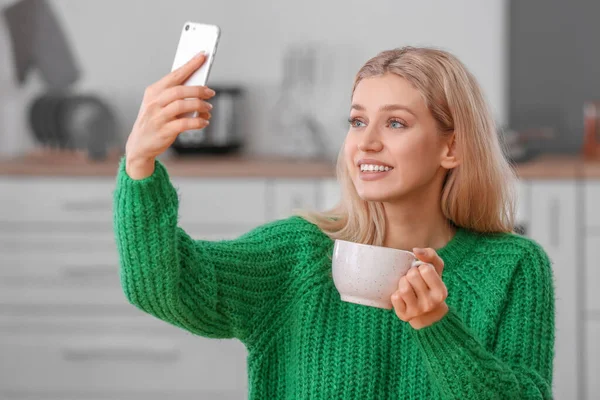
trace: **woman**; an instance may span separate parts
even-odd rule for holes
[[[501,152],[492,120],[476,80],[454,56],[439,50],[407,47],[381,53],[366,63],[356,76],[347,136],[339,156],[338,173],[344,199],[334,211],[293,217],[261,226],[235,240],[217,242],[195,241],[177,226],[178,197],[162,164],[154,159],[172,143],[179,132],[208,125],[210,105],[204,101],[214,94],[210,89],[179,86],[203,61],[202,55],[148,88],[126,148],[126,157],[121,164],[115,195],[115,223],[123,287],[128,300],[144,311],[200,336],[240,339],[248,349],[250,399],[497,399],[550,399],[554,340],[554,293],[550,262],[538,244],[513,233],[513,173]],[[333,284],[331,274],[332,239],[337,238],[413,251],[425,264],[412,270],[399,281],[397,292],[392,297],[393,311],[342,302]],[[196,120],[176,117],[195,109],[203,113]]]

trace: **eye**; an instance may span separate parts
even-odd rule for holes
[[[362,127],[366,126],[366,124],[357,118],[349,118],[348,121],[351,127],[356,128]]]
[[[405,128],[406,126],[406,125],[403,121],[396,119],[390,119],[388,123],[388,126],[393,129],[398,129]]]

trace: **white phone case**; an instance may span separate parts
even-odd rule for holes
[[[207,59],[202,66],[189,77],[183,84],[187,86],[206,86],[209,75],[215,55],[220,37],[220,28],[215,25],[198,23],[188,21],[183,26],[171,71],[182,66],[202,51],[206,53]],[[198,112],[183,114],[183,118],[194,118],[198,116]]]
[[[215,56],[220,36],[220,28],[215,25],[190,22],[186,22],[183,27],[172,67],[172,70],[179,68],[200,52],[204,51],[207,55],[207,59],[203,65],[195,72],[190,77],[184,84],[191,86],[205,86],[207,82],[212,64]]]

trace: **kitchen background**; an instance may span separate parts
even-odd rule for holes
[[[404,2],[381,2],[375,7],[365,7],[361,1],[335,2],[205,1],[146,2],[139,0],[80,1],[50,1],[70,44],[82,76],[73,86],[73,90],[100,94],[108,101],[119,117],[121,137],[126,135],[135,118],[144,88],[170,70],[182,24],[188,20],[215,23],[222,28],[222,38],[210,80],[213,85],[220,83],[244,85],[247,93],[248,119],[244,119],[243,135],[248,141],[248,151],[255,153],[270,153],[275,151],[269,113],[277,101],[284,76],[284,53],[290,45],[312,43],[322,47],[319,64],[326,78],[319,81],[328,84],[319,90],[319,117],[328,122],[327,141],[333,149],[338,147],[345,133],[345,123],[353,75],[364,61],[382,49],[409,44],[431,44],[451,49],[473,70],[481,81],[499,120],[506,121],[506,29],[505,22],[506,8],[503,1],[485,2],[462,1],[451,5],[436,1]],[[1,151],[6,154],[24,151],[33,145],[27,126],[27,105],[42,88],[38,74],[33,73],[25,86],[18,86],[13,77],[10,42],[6,30],[0,43],[2,58],[2,115],[0,119],[3,133],[0,144]]]
[[[340,198],[331,165],[344,136],[353,76],[365,60],[382,50],[407,45],[432,45],[455,53],[478,78],[491,105],[508,153],[520,175],[518,230],[540,242],[553,260],[557,289],[557,342],[554,385],[556,399],[600,399],[600,344],[600,299],[598,295],[600,246],[600,150],[596,107],[591,101],[600,99],[600,53],[595,42],[600,33],[600,3],[591,1],[427,0],[417,1],[233,1],[1,0],[0,35],[0,399],[246,399],[245,349],[238,342],[200,339],[153,320],[125,302],[119,286],[116,252],[112,237],[111,197],[118,156],[136,116],[145,87],[169,71],[184,21],[215,23],[223,30],[209,85],[221,90],[211,130],[187,136],[164,159],[181,193],[181,222],[192,237],[216,239],[234,237],[259,224],[289,215],[296,207],[328,208]]]

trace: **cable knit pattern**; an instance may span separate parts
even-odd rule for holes
[[[480,234],[460,228],[452,240],[437,253],[446,261],[443,279],[448,289],[449,312],[441,321],[418,331],[397,318],[393,311],[342,302],[333,284],[331,273],[332,241],[314,225],[296,216],[265,224],[234,240],[214,241],[193,240],[178,226],[178,195],[163,165],[157,161],[154,174],[138,182],[128,177],[121,162],[114,197],[114,226],[121,267],[121,283],[127,299],[141,310],[195,334],[215,338],[238,338],[248,349],[249,399],[344,399],[551,399],[552,368],[554,348],[554,288],[552,272],[547,255],[534,241],[514,234]]]

